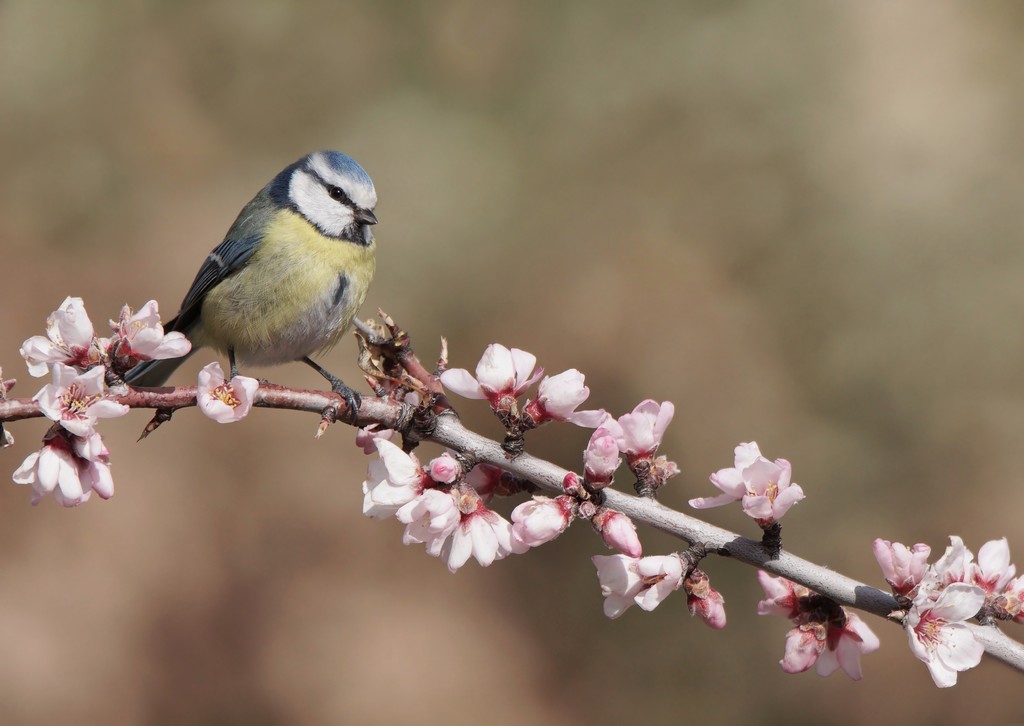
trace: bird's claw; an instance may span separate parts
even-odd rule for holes
[[[345,402],[347,411],[353,425],[358,426],[358,412],[361,405],[362,399],[360,394],[339,380],[332,382],[332,391],[341,396]]]

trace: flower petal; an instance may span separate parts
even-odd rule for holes
[[[729,494],[722,494],[712,497],[700,497],[689,500],[689,505],[694,508],[699,509],[705,509],[722,506],[737,501],[737,498]]]
[[[483,399],[487,398],[486,394],[476,379],[466,369],[450,369],[445,371],[441,374],[440,379],[445,388],[463,397],[471,399]]]

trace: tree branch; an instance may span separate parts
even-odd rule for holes
[[[902,609],[892,595],[784,551],[774,560],[759,541],[745,537],[669,508],[653,499],[635,496],[611,489],[604,489],[605,505],[629,516],[634,522],[643,523],[690,543],[702,542],[708,552],[731,558],[801,584],[841,604],[883,617]],[[571,471],[526,453],[510,458],[500,443],[473,432],[463,426],[453,410],[432,417],[428,430],[412,430],[419,425],[414,419],[412,406],[387,399],[365,398],[359,411],[360,424],[375,423],[413,436],[418,440],[429,440],[467,455],[473,460],[498,466],[552,493],[561,494],[563,481]],[[335,393],[291,388],[263,382],[256,393],[255,405],[259,407],[322,413],[329,408],[344,409],[344,400]],[[137,389],[111,389],[112,399],[130,407],[171,411],[196,405],[197,388],[192,385],[173,388]],[[989,655],[1024,673],[1024,644],[1012,639],[995,626],[967,624]],[[0,400],[0,423],[43,416],[38,404],[30,399]]]

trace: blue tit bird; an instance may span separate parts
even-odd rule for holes
[[[364,300],[375,270],[375,241],[370,227],[376,224],[377,195],[370,177],[354,159],[337,151],[316,151],[285,168],[242,209],[223,241],[207,256],[185,297],[177,315],[164,329],[184,333],[192,343],[192,354],[200,347],[211,347],[228,355],[232,376],[237,375],[237,361],[255,365],[271,365],[301,360],[316,370],[345,398],[354,416],[360,401],[359,395],[309,357],[333,347],[349,327]],[[130,370],[124,380],[134,386],[160,386],[186,358],[148,361]]]

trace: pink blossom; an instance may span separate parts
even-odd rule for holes
[[[602,556],[593,556],[592,560],[596,568],[604,600],[604,614],[610,618],[617,618],[634,603],[647,611],[653,610],[672,592],[680,587],[683,577],[683,562],[677,554],[666,556],[654,556],[638,559],[624,555]]]
[[[480,565],[486,567],[512,553],[520,553],[529,548],[522,543],[514,540],[510,523],[499,515],[486,507],[474,494],[477,505],[475,511],[465,512],[465,503],[460,503],[459,508],[463,513],[460,521],[453,531],[450,538],[441,551],[441,556],[446,557],[448,569],[454,573],[466,563],[470,557],[475,558]]]
[[[694,568],[690,574],[684,579],[683,585],[687,595],[687,603],[691,616],[697,616],[707,625],[715,629],[723,629],[726,625],[726,615],[723,596],[711,586],[707,574],[699,568]]]
[[[29,485],[33,491],[32,504],[37,504],[46,495],[51,493],[61,506],[67,507],[76,506],[88,500],[94,490],[101,498],[108,499],[115,493],[109,465],[109,453],[98,434],[93,432],[83,439],[55,427],[44,439],[44,445],[39,451],[31,453],[14,473],[12,478],[15,483]]]
[[[879,646],[878,638],[857,615],[848,612],[832,601],[816,595],[810,589],[781,577],[773,578],[763,571],[758,571],[757,576],[767,598],[757,605],[757,612],[762,615],[779,614],[789,618],[796,626],[786,636],[785,654],[779,665],[788,673],[804,672],[817,663],[818,675],[827,676],[841,667],[854,680],[861,679],[860,656],[877,650]]]
[[[927,570],[927,560],[930,554],[930,547],[925,544],[916,544],[911,548],[879,538],[873,542],[873,552],[886,580],[896,595],[908,596],[924,578]]]
[[[83,373],[62,363],[53,363],[52,367],[53,381],[38,392],[34,398],[45,415],[77,436],[89,436],[99,418],[119,417],[128,413],[130,407],[105,397],[104,366],[96,366]]]
[[[584,453],[584,471],[586,480],[591,486],[599,488],[611,485],[615,473],[620,463],[620,454],[616,438],[611,430],[602,426],[594,431]]]
[[[404,505],[418,497],[430,484],[430,479],[423,470],[415,456],[406,453],[400,448],[386,439],[378,438],[375,443],[380,458],[372,461],[368,467],[367,476],[362,485],[364,495],[363,514],[372,518],[381,518],[393,515]]]
[[[641,543],[638,538],[635,525],[628,516],[616,510],[600,506],[592,519],[592,523],[609,547],[631,557],[640,557],[642,553]]]
[[[537,358],[528,352],[515,348],[509,349],[500,344],[493,344],[487,347],[476,368],[476,378],[464,369],[450,369],[443,372],[440,378],[445,387],[457,394],[468,398],[489,400],[493,409],[508,409],[517,397],[543,374],[543,369],[539,369],[534,373]]]
[[[862,676],[860,661],[860,656],[876,651],[880,646],[880,640],[859,616],[844,609],[846,623],[841,627],[830,622],[827,631],[826,647],[819,655],[816,668],[817,673],[822,676],[827,676],[840,668],[853,680],[861,680]]]
[[[736,501],[741,501],[744,512],[763,526],[776,522],[795,504],[805,497],[800,485],[791,483],[791,464],[782,458],[772,463],[762,456],[756,442],[737,445],[735,452],[735,467],[720,470],[710,477],[710,482],[724,493],[715,497],[691,499],[689,503],[693,508],[702,509],[720,506]]]
[[[181,332],[165,333],[161,324],[156,300],[150,300],[137,313],[133,313],[130,307],[126,305],[122,308],[118,321],[109,323],[116,334],[113,341],[114,355],[126,363],[125,368],[129,368],[140,361],[176,358],[186,355],[191,349],[191,344]]]
[[[48,317],[46,325],[46,336],[33,336],[24,342],[19,352],[26,362],[31,375],[37,377],[46,375],[49,363],[60,363],[85,368],[99,361],[99,352],[94,345],[94,335],[93,326],[84,307],[82,299],[78,297],[67,297],[56,311]]]
[[[637,565],[637,570],[642,579],[644,586],[636,596],[635,601],[638,606],[647,611],[653,610],[672,592],[676,590],[681,586],[684,572],[683,562],[677,553],[665,556],[654,556],[639,558]]]
[[[396,489],[395,503],[383,503],[392,497],[388,496],[392,490],[388,480],[387,469],[380,458],[371,461],[368,465],[365,478],[362,483],[363,501],[362,511],[365,516],[376,519],[383,519],[393,516],[402,506],[418,496],[419,491],[411,491],[406,499],[398,501],[397,493],[406,493],[403,489]],[[384,496],[379,496],[380,492],[389,493]]]
[[[796,626],[786,636],[785,654],[779,665],[788,673],[804,672],[815,664],[818,675],[827,676],[841,667],[854,681],[861,679],[860,656],[877,650],[879,646],[878,638],[858,616],[815,594],[804,586],[781,577],[773,578],[761,570],[756,574],[767,598],[757,605],[757,612],[762,615],[779,614],[789,618]]]
[[[903,623],[908,636],[910,648],[916,657],[925,662],[936,685],[941,688],[953,686],[957,682],[958,673],[978,665],[984,653],[984,646],[977,640],[963,622],[976,615],[984,603],[986,595],[981,588],[964,583],[953,583],[944,588],[934,600],[929,593],[918,594],[908,612]]]
[[[386,468],[388,483],[395,487],[422,490],[426,483],[426,476],[415,455],[404,452],[400,447],[385,439],[377,439],[375,443],[379,455]]]
[[[489,502],[502,488],[502,478],[503,470],[496,466],[480,462],[466,476],[466,483],[474,489],[485,503]]]
[[[540,382],[537,398],[526,405],[525,409],[537,425],[550,420],[567,421],[585,427],[596,427],[607,418],[608,414],[602,410],[575,411],[588,398],[590,392],[588,387],[584,385],[584,375],[574,368],[552,377],[546,377]]]
[[[602,593],[605,599],[603,608],[606,616],[613,619],[618,617],[634,604],[636,596],[645,585],[639,573],[637,565],[639,559],[622,555],[595,556],[591,558],[596,568]]]
[[[429,488],[415,494],[397,508],[396,517],[408,525],[402,540],[406,543],[424,543],[428,554],[445,559],[449,570],[454,573],[472,557],[485,567],[509,554],[525,552],[529,546],[514,540],[511,523],[486,507],[473,489],[463,484],[448,491]],[[375,492],[382,484],[371,487],[367,481],[363,487],[368,493],[363,512],[377,517],[377,511],[389,509],[372,502],[369,492]],[[377,446],[384,446],[388,442],[379,442]]]
[[[928,590],[934,594],[951,584],[961,582],[970,582],[974,555],[965,545],[962,539],[958,536],[950,536],[950,546],[946,548],[944,554],[931,566],[926,574],[924,584]]]
[[[1009,582],[1004,591],[1002,600],[1000,604],[1003,611],[1017,623],[1024,624],[1024,574]]]
[[[820,622],[806,622],[798,625],[789,631],[786,636],[784,656],[779,663],[785,673],[798,673],[806,671],[812,667],[826,647],[827,626]]]
[[[355,440],[356,446],[362,449],[363,453],[368,455],[376,452],[376,447],[375,440],[380,439],[391,440],[396,432],[391,429],[381,429],[378,424],[371,424],[365,427],[357,429]]]
[[[527,546],[535,547],[552,540],[566,530],[572,520],[572,501],[569,496],[562,495],[555,498],[543,496],[534,496],[516,507],[511,514],[513,537]]]
[[[72,446],[80,471],[80,475],[84,491],[97,493],[102,499],[110,499],[114,493],[114,486],[110,470],[110,453],[99,434],[94,431],[85,437],[72,437]]]
[[[929,568],[921,588],[921,592],[935,601],[943,590],[953,584],[960,583],[978,586],[986,595],[985,605],[991,609],[991,615],[1002,619],[1017,618],[1020,614],[1020,602],[1015,587],[1016,568],[1010,561],[1009,547],[1006,538],[987,542],[980,548],[976,563],[973,554],[958,536],[951,536],[949,546],[941,558]]]
[[[462,475],[462,466],[449,452],[445,452],[441,456],[437,457],[430,462],[428,467],[429,473],[432,479],[437,482],[451,484]]]
[[[403,538],[403,544],[423,543],[431,556],[439,556],[445,542],[452,534],[461,521],[461,514],[451,493],[435,489],[427,489],[415,498],[398,509],[396,513],[396,518],[407,525]]]
[[[214,362],[204,367],[199,374],[197,400],[198,406],[205,415],[219,423],[230,423],[238,421],[245,417],[251,409],[259,384],[256,379],[243,376],[236,376],[231,379],[230,383],[226,382],[220,363]]]
[[[1010,554],[1007,539],[1004,538],[987,542],[979,549],[977,561],[970,566],[970,581],[980,587],[988,594],[1001,594],[1016,574],[1016,567],[1010,561]]]
[[[766,598],[758,603],[756,612],[760,615],[779,614],[791,619],[799,618],[801,611],[800,600],[812,594],[810,590],[804,586],[782,577],[772,577],[760,569],[757,573],[757,578],[764,591]]]
[[[616,433],[618,448],[632,460],[653,456],[661,442],[665,432],[674,415],[674,406],[669,400],[661,403],[648,399],[637,405],[631,413],[620,416],[617,420],[617,429],[608,422],[604,425]]]

